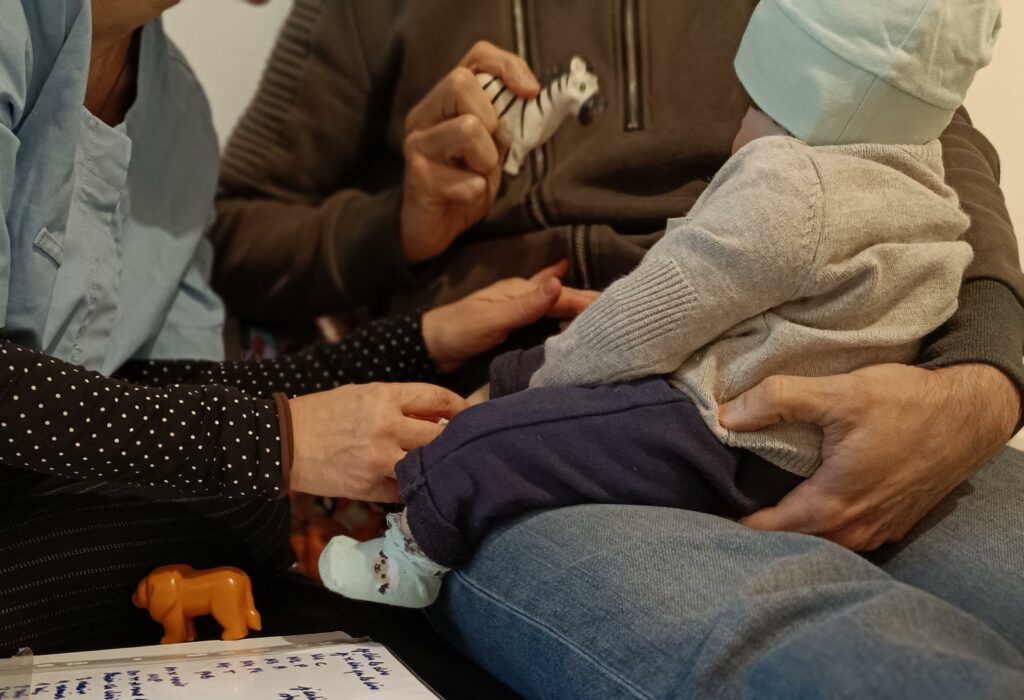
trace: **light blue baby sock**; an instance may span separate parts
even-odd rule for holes
[[[319,560],[319,570],[324,585],[329,589],[351,599],[383,603],[410,608],[425,608],[436,601],[444,574],[449,570],[430,560],[411,539],[403,534],[400,514],[389,514],[387,518],[387,527],[384,536],[367,542],[360,542],[345,536],[334,537],[325,548]]]

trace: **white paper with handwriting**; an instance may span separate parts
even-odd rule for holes
[[[417,678],[386,648],[374,642],[354,640],[341,633],[243,640],[236,642],[205,642],[34,657],[31,680],[22,678],[16,685],[0,673],[0,700],[27,697],[35,699],[161,700],[233,698],[252,700],[329,700],[355,698],[434,698],[438,697]]]

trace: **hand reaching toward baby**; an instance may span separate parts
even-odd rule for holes
[[[471,357],[495,348],[505,340],[511,331],[530,324],[542,318],[571,319],[587,308],[598,295],[595,291],[580,290],[562,286],[560,278],[568,271],[568,262],[562,261],[540,271],[528,279],[514,278],[499,281],[457,302],[428,311],[423,315],[422,328],[427,349],[441,371],[447,372],[455,370]]]

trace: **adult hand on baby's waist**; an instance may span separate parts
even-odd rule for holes
[[[933,371],[902,365],[889,364],[865,368],[850,374],[818,378],[772,377],[720,408],[720,423],[730,430],[753,431],[781,422],[816,424],[824,429],[821,466],[818,471],[774,506],[755,513],[740,522],[755,529],[791,531],[820,536],[857,551],[872,550],[885,543],[902,539],[936,504],[999,452],[1010,438],[1018,416],[1020,398],[1013,384],[997,369],[987,365],[959,365]]]

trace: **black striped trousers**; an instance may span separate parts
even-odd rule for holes
[[[290,566],[288,500],[238,499],[192,496],[178,492],[59,480],[22,470],[0,467],[0,659],[25,646],[42,653],[158,643],[162,629],[130,601],[137,582],[156,566],[184,562],[198,569],[232,564],[248,572],[257,586],[260,579]]]

